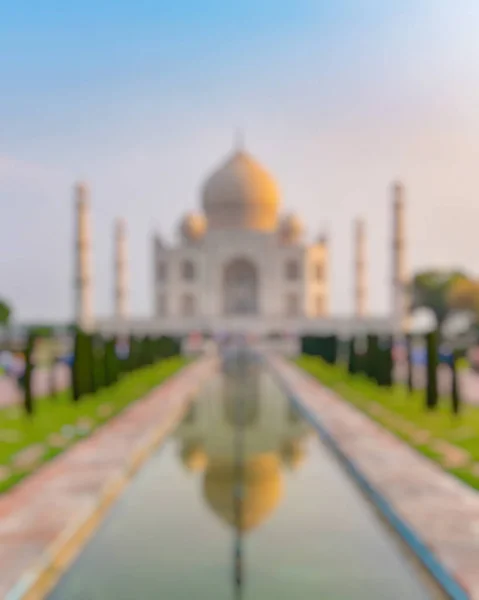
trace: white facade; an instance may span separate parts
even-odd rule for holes
[[[276,233],[269,234],[251,231],[207,232],[204,239],[193,244],[184,243],[172,248],[164,248],[154,244],[155,318],[163,320],[191,317],[203,319],[239,318],[283,319],[288,318],[326,316],[327,305],[324,299],[325,295],[326,254],[320,245],[308,247],[302,244],[282,245]]]

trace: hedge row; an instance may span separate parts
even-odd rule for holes
[[[92,335],[78,330],[75,335],[75,345],[72,369],[72,394],[75,401],[79,400],[83,395],[94,393],[104,387],[114,385],[123,374],[151,364],[162,359],[179,354],[180,350],[180,344],[178,340],[167,337],[152,338],[148,336],[141,338],[130,336],[127,343],[123,342],[123,348],[120,341],[115,338],[104,339],[97,335]]]
[[[89,334],[77,329],[74,340],[73,358],[71,364],[71,391],[73,401],[78,401],[85,395],[94,393],[101,389],[115,384],[123,374],[130,372],[158,361],[179,354],[181,345],[180,340],[164,336],[153,338],[149,336],[139,338],[131,335],[128,339],[104,338],[96,334]],[[19,382],[24,391],[24,404],[25,412],[29,415],[33,415],[35,409],[32,387],[32,375],[34,367],[32,356],[37,333],[33,330],[28,337],[25,352],[25,371]],[[56,383],[53,375],[51,379],[52,396],[56,393]]]
[[[394,340],[393,335],[379,336],[375,333],[362,336],[353,337],[348,340],[346,355],[347,370],[351,375],[362,374],[384,387],[391,387],[394,382],[394,360],[393,356]],[[429,410],[434,410],[437,406],[439,397],[437,375],[439,360],[439,331],[431,331],[424,336],[424,342],[427,352],[425,399],[425,407]],[[309,335],[301,338],[301,350],[302,354],[320,357],[328,363],[333,364],[337,363],[339,342],[337,336],[315,336]],[[448,363],[451,370],[451,405],[453,414],[459,414],[461,406],[461,401],[457,367],[458,352],[453,352]],[[407,369],[407,388],[410,394],[414,391],[413,368],[413,354],[414,340],[412,336],[408,334],[405,345]]]

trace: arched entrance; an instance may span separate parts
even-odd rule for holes
[[[252,315],[258,313],[258,291],[259,285],[257,269],[255,265],[249,260],[242,258],[238,258],[227,264],[224,270],[223,283],[224,313],[227,315]]]

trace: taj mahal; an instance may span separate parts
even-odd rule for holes
[[[179,242],[168,246],[158,234],[153,239],[151,261],[154,296],[150,318],[137,318],[129,312],[129,273],[126,225],[121,219],[117,223],[114,243],[115,269],[114,309],[111,317],[99,319],[94,315],[89,193],[86,184],[76,185],[76,268],[75,309],[77,323],[86,330],[93,329],[108,334],[146,333],[180,335],[194,331],[211,333],[238,332],[267,336],[272,334],[333,333],[344,335],[362,331],[392,333],[404,330],[407,316],[407,275],[405,266],[404,189],[398,182],[392,185],[390,236],[391,270],[391,311],[388,317],[376,317],[368,313],[367,292],[366,237],[363,220],[358,220],[355,225],[354,255],[351,259],[351,274],[354,279],[354,313],[349,317],[336,317],[330,302],[331,272],[329,264],[328,236],[318,234],[310,243],[305,242],[302,221],[296,214],[283,214],[281,194],[273,176],[243,146],[237,146],[205,180],[201,188],[201,206],[198,212],[184,215],[178,226]]]

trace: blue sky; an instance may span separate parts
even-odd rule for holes
[[[117,215],[128,219],[132,270],[132,306],[137,315],[151,312],[151,234],[156,229],[172,240],[181,213],[199,207],[199,188],[206,175],[230,150],[236,127],[244,129],[247,148],[271,170],[281,186],[284,208],[301,214],[311,236],[327,227],[332,239],[333,310],[341,314],[352,310],[351,220],[362,214],[368,223],[372,312],[388,310],[388,185],[398,177],[407,185],[410,267],[461,265],[476,272],[478,208],[476,175],[479,150],[479,39],[479,4],[474,0],[408,0],[400,2],[372,0],[201,2],[84,2],[78,3],[21,1],[0,7],[0,257],[0,293],[13,301],[19,318],[66,318],[72,312],[72,184],[78,179],[87,179],[92,189],[97,313],[108,314],[112,306],[112,221]]]

